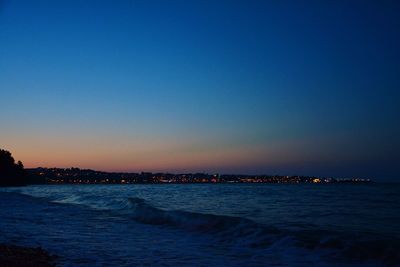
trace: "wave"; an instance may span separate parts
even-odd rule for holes
[[[129,216],[136,221],[144,224],[159,225],[181,229],[187,231],[198,233],[207,234],[211,236],[220,244],[222,243],[250,249],[261,249],[269,247],[276,243],[284,237],[281,232],[276,229],[259,224],[249,219],[240,217],[200,213],[178,210],[166,210],[155,207],[147,203],[144,199],[132,197],[128,199],[130,204]]]
[[[165,210],[157,208],[147,203],[144,199],[138,198],[129,198],[129,202],[131,203],[131,208],[133,212],[133,218],[137,221],[148,224],[163,225],[167,225],[181,227],[192,230],[198,230],[204,232],[215,232],[246,225],[250,226],[256,225],[251,220],[243,218],[230,216],[218,215],[199,213],[177,210]]]
[[[178,210],[165,210],[157,208],[147,203],[144,199],[138,198],[129,198],[132,219],[142,223],[157,225],[164,225],[181,228],[186,230],[212,234],[220,242],[234,242],[243,247],[243,246],[254,249],[272,249],[281,246],[285,247],[290,246],[298,247],[320,253],[334,261],[339,262],[342,260],[360,262],[375,261],[383,263],[387,266],[399,266],[400,262],[400,241],[395,239],[376,237],[372,239],[329,231],[284,231],[265,226],[245,218],[221,215],[217,215],[191,212]]]
[[[221,215],[217,215],[191,212],[178,210],[165,210],[157,208],[147,203],[144,199],[138,198],[129,198],[133,219],[142,223],[157,225],[166,225],[181,228],[187,230],[211,234],[221,242],[234,242],[241,246],[256,249],[269,249],[281,246],[293,246],[315,251],[324,252],[335,261],[341,259],[354,260],[358,262],[363,261],[377,261],[385,263],[388,266],[394,266],[400,263],[399,246],[399,242],[391,239],[370,240],[326,231],[284,231],[265,226],[245,218]]]
[[[105,197],[99,198],[91,194],[77,194],[79,193],[66,196],[53,196],[51,202],[66,204],[82,205],[99,210],[107,210],[143,224],[165,226],[192,232],[210,234],[220,242],[231,243],[239,243],[244,246],[252,248],[264,248],[272,244],[282,237],[281,232],[274,228],[265,226],[246,218],[240,217],[193,212],[180,210],[166,210],[153,206],[144,199],[137,197],[120,198],[116,197]]]
[[[114,214],[116,213],[124,217],[128,220],[133,220],[139,223],[174,228],[195,233],[206,234],[218,244],[240,247],[240,249],[259,250],[263,253],[276,250],[284,251],[291,247],[321,255],[342,266],[344,262],[375,262],[382,263],[386,266],[400,266],[400,239],[367,235],[362,236],[351,233],[341,233],[333,230],[325,231],[314,229],[301,231],[297,230],[290,231],[283,228],[276,228],[255,222],[247,218],[185,211],[181,210],[168,210],[159,208],[138,197],[120,198],[113,196],[100,198],[91,194],[76,193],[67,195],[53,195],[48,200],[58,203],[83,205],[102,210],[108,210]]]
[[[144,199],[136,197],[122,198],[103,198],[99,199],[97,196],[81,194],[70,194],[72,195],[54,197],[51,201],[56,203],[84,205],[93,208],[103,210],[111,210],[128,216],[138,222],[146,224],[157,225],[162,225],[185,229],[187,230],[208,233],[216,233],[235,232],[234,236],[247,235],[255,231],[261,231],[266,232],[265,227],[251,220],[246,218],[223,215],[218,215],[201,213],[178,210],[165,210],[154,206],[150,204]],[[277,230],[272,229],[268,233],[277,233]]]

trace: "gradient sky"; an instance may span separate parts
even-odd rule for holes
[[[393,1],[150,1],[36,1],[0,0],[0,147],[9,150],[28,167],[76,167],[115,171],[150,171],[289,174],[296,174],[352,177],[358,176],[399,181],[400,152],[400,5]]]

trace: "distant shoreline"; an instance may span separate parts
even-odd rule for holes
[[[97,171],[89,169],[69,168],[41,168],[36,168],[26,169],[28,176],[28,184],[193,184],[216,183],[257,183],[280,184],[331,184],[344,183],[359,184],[372,183],[372,179],[356,178],[337,178],[309,176],[293,176],[271,175],[251,175],[229,174],[187,173],[180,174],[143,172],[139,173],[109,172]]]

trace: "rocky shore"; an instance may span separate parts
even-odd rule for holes
[[[0,266],[17,267],[53,267],[57,266],[55,262],[56,256],[51,255],[40,247],[36,248],[24,247],[19,246],[11,245],[0,244]]]

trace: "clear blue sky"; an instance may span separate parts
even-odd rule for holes
[[[28,167],[44,166],[79,167],[106,170],[139,171],[199,171],[229,173],[299,174],[333,176],[358,176],[395,180],[399,178],[400,120],[400,5],[395,1],[113,1],[0,1],[0,146],[9,150]]]

